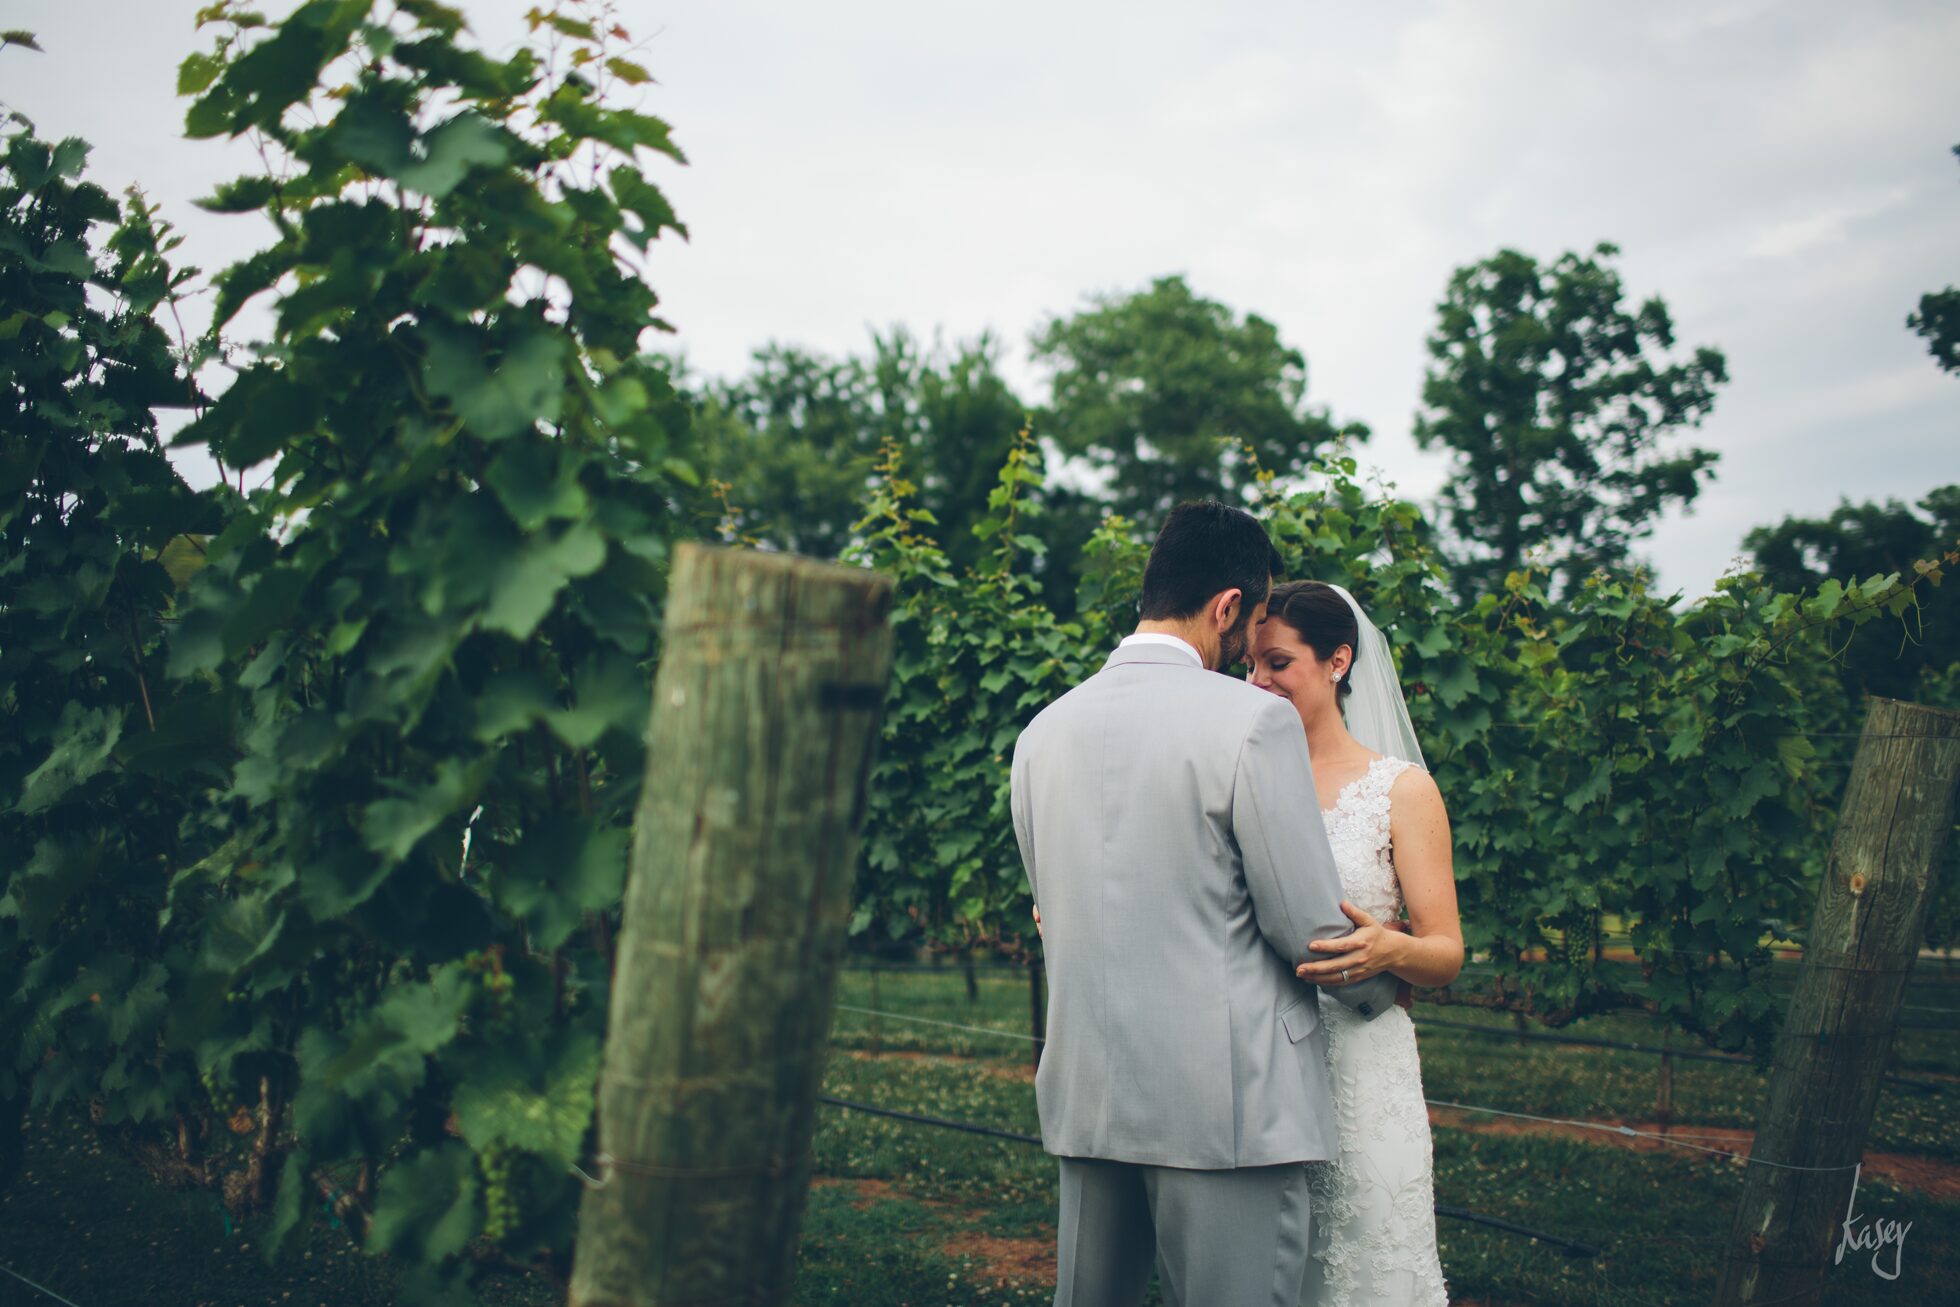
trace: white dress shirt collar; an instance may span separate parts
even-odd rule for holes
[[[1204,666],[1202,655],[1193,645],[1179,637],[1165,633],[1155,632],[1138,632],[1125,637],[1120,642],[1118,648],[1143,644],[1163,645],[1177,649],[1187,654],[1195,666],[1202,670]]]

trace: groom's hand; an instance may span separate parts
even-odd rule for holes
[[[1311,951],[1335,955],[1325,960],[1305,963],[1296,968],[1296,975],[1304,981],[1330,987],[1358,983],[1393,969],[1401,942],[1395,930],[1385,926],[1351,903],[1343,899],[1341,909],[1357,927],[1352,933],[1339,939],[1310,941],[1308,946]]]

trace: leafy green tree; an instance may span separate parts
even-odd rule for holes
[[[1228,306],[1195,294],[1181,276],[1168,276],[1135,293],[1095,297],[1088,308],[1048,322],[1032,336],[1033,357],[1052,371],[1052,399],[1041,429],[1064,453],[1082,458],[1108,481],[1101,498],[1117,514],[1152,523],[1179,501],[1204,497],[1242,502],[1252,494],[1261,466],[1285,477],[1305,472],[1317,450],[1339,437],[1364,441],[1368,429],[1357,423],[1339,425],[1306,404],[1307,366],[1301,351],[1283,343],[1274,324],[1256,314],[1236,315]]]
[[[934,518],[950,563],[963,571],[983,566],[995,547],[983,524],[990,516],[990,501],[999,489],[1000,470],[1021,443],[1020,434],[1030,425],[1029,407],[1012,389],[999,370],[999,342],[988,333],[949,348],[925,348],[901,330],[879,340],[873,363],[887,414],[902,414],[894,433],[918,476],[918,501]]]
[[[851,540],[852,526],[862,514],[878,448],[878,396],[862,363],[855,359],[834,360],[789,346],[771,345],[754,352],[751,369],[737,381],[705,387],[696,422],[706,474],[727,501],[722,529],[733,537],[819,558],[835,558]]]
[[[703,387],[698,426],[706,468],[728,501],[723,528],[730,536],[818,557],[836,557],[854,539],[872,496],[873,467],[887,443],[902,451],[922,508],[936,521],[950,562],[957,570],[975,565],[985,550],[971,528],[984,511],[996,475],[1026,418],[1026,408],[998,371],[998,344],[988,335],[949,349],[924,346],[903,326],[874,336],[869,353],[835,359],[776,344],[755,352],[751,370],[736,380]]]
[[[1611,245],[1602,243],[1589,255],[1567,253],[1548,266],[1508,248],[1452,275],[1428,346],[1432,358],[1414,431],[1419,446],[1449,450],[1453,467],[1441,496],[1454,582],[1463,596],[1501,592],[1505,577],[1530,559],[1553,572],[1569,591],[1597,568],[1624,569],[1664,508],[1693,503],[1718,456],[1700,448],[1663,448],[1666,438],[1706,417],[1727,374],[1724,355],[1707,346],[1673,359],[1674,327],[1665,305],[1657,296],[1629,309]]]
[[[1916,508],[1895,499],[1855,504],[1846,499],[1825,518],[1792,517],[1750,532],[1744,542],[1767,585],[1782,591],[1814,590],[1833,578],[1841,582],[1897,574],[1912,576],[1916,567],[1960,548],[1960,484],[1936,488],[1919,500]],[[1949,606],[1928,606],[1900,639],[1897,632],[1863,632],[1834,654],[1841,659],[1841,681],[1853,699],[1867,692],[1890,697],[1915,698],[1923,673],[1960,661],[1960,624]]]
[[[1943,370],[1960,376],[1960,288],[1950,286],[1944,290],[1923,295],[1917,311],[1908,316],[1907,326],[1926,339],[1928,350]],[[1960,157],[1960,144],[1952,148],[1956,157]]]
[[[169,645],[173,680],[238,691],[231,783],[222,801],[237,844],[173,881],[171,903],[214,923],[190,983],[248,997],[246,1015],[213,1008],[178,1013],[178,1033],[220,1066],[261,1048],[283,1055],[266,1110],[290,1121],[294,1144],[278,1170],[275,1240],[294,1227],[322,1170],[379,1172],[362,1217],[368,1247],[429,1269],[423,1288],[460,1278],[472,1238],[531,1254],[569,1245],[604,1022],[608,921],[621,889],[669,542],[691,530],[695,476],[681,404],[646,342],[661,325],[643,266],[649,244],[679,222],[641,163],[683,158],[663,120],[614,104],[614,90],[647,81],[602,5],[565,1],[527,16],[536,40],[496,59],[473,47],[460,13],[433,0],[309,0],[275,25],[230,4],[206,12],[224,35],[181,68],[189,135],[257,140],[270,167],[221,186],[205,207],[271,218],[274,242],[218,274],[214,331],[257,294],[271,294],[271,335],[238,350],[235,380],[177,441],[206,443],[229,466],[266,466],[267,486],[212,544]],[[279,1016],[262,1035],[246,1023],[250,1012]]]
[[[78,178],[83,147],[10,138],[0,181],[0,525],[0,787],[0,1103],[91,1104],[104,1124],[148,1127],[253,1102],[260,1126],[226,1199],[239,1212],[271,1201],[274,1248],[316,1207],[324,1178],[370,1250],[404,1258],[412,1298],[459,1289],[476,1252],[565,1253],[577,1205],[569,1166],[586,1152],[609,972],[609,919],[621,885],[668,546],[700,514],[683,407],[644,339],[661,325],[641,264],[649,243],[679,223],[640,162],[681,157],[663,121],[614,104],[614,88],[647,82],[603,4],[566,0],[527,16],[537,40],[497,59],[472,47],[459,12],[434,0],[306,0],[279,22],[224,0],[199,15],[219,36],[179,68],[190,136],[250,138],[266,168],[220,186],[203,207],[269,218],[274,240],[216,275],[213,335],[195,354],[223,358],[230,382],[210,401],[190,389],[154,315],[182,284],[148,208],[132,204],[100,253],[88,239],[118,208]],[[224,466],[262,470],[259,490],[188,492],[158,447],[153,408],[200,404],[176,444],[205,443]],[[270,299],[268,338],[219,346],[218,334],[257,295]]]
[[[73,1105],[92,1095],[105,1128],[159,1123],[204,1095],[193,1056],[161,1041],[167,1007],[184,995],[186,977],[165,958],[198,946],[201,923],[158,917],[173,871],[206,856],[212,831],[196,812],[230,765],[221,743],[227,696],[201,687],[178,693],[166,679],[164,637],[181,581],[196,567],[197,540],[222,530],[237,500],[225,489],[198,495],[175,473],[160,442],[155,408],[189,406],[200,398],[155,313],[179,296],[192,271],[172,269],[166,252],[176,239],[134,191],[122,205],[82,177],[88,146],[73,138],[51,144],[19,129],[0,142],[0,904],[0,1189],[19,1160],[20,1115],[25,1106]]]

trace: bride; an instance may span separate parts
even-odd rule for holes
[[[1342,907],[1357,925],[1352,935],[1311,945],[1332,956],[1300,967],[1301,978],[1330,987],[1390,971],[1409,985],[1442,986],[1456,978],[1464,956],[1453,875],[1448,818],[1439,791],[1423,764],[1385,640],[1345,589],[1310,580],[1275,586],[1252,655],[1251,683],[1292,702],[1305,726],[1317,796],[1347,898]],[[1323,1003],[1321,1009],[1339,1125],[1339,1159],[1308,1165],[1311,1191],[1310,1256],[1302,1302],[1328,1307],[1446,1307],[1447,1299],[1436,1245],[1432,1147],[1414,1031],[1404,1006],[1367,1022],[1340,1004]]]

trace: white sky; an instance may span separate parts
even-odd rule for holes
[[[1699,594],[1737,552],[1746,530],[1792,512],[1823,514],[1842,496],[1912,498],[1960,476],[1960,380],[1940,373],[1903,321],[1921,294],[1960,279],[1960,7],[1931,0],[1853,4],[1776,0],[1572,4],[1549,0],[1418,0],[1392,5],[1216,0],[1208,6],[1086,0],[959,2],[621,0],[620,14],[658,80],[641,106],[671,121],[692,166],[650,168],[694,234],[657,254],[652,275],[690,362],[707,373],[739,373],[753,348],[773,339],[835,352],[864,348],[869,328],[900,322],[957,339],[990,327],[1007,342],[1009,372],[1031,400],[1041,396],[1024,348],[1031,329],[1095,291],[1125,291],[1178,271],[1201,293],[1272,319],[1309,360],[1312,400],[1376,429],[1362,456],[1419,500],[1439,486],[1445,463],[1409,439],[1436,302],[1452,269],[1508,245],[1544,258],[1613,239],[1631,296],[1666,298],[1683,346],[1718,345],[1733,377],[1695,441],[1720,451],[1719,475],[1690,517],[1671,516],[1645,548],[1666,584]],[[263,219],[207,216],[188,202],[253,163],[234,146],[182,140],[175,62],[206,43],[191,27],[198,0],[0,0],[0,26],[36,31],[48,52],[0,51],[0,97],[35,120],[43,135],[92,140],[94,179],[114,189],[139,180],[189,238],[182,258],[212,271],[262,243]],[[492,49],[507,49],[531,0],[477,0],[461,5]]]

